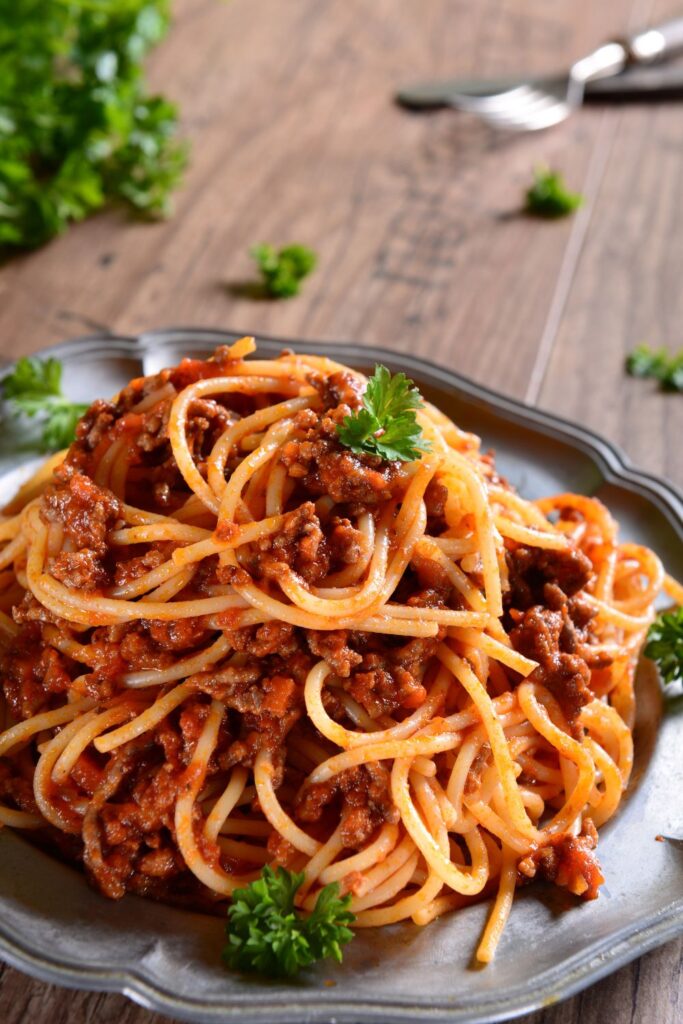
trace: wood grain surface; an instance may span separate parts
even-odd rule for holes
[[[623,376],[623,355],[639,341],[680,347],[683,318],[683,109],[674,103],[588,108],[551,132],[521,137],[498,136],[462,114],[414,115],[390,102],[396,85],[416,76],[556,68],[612,34],[683,11],[673,0],[491,0],[230,0],[175,0],[175,29],[151,60],[153,82],[180,102],[193,159],[172,220],[153,226],[130,223],[119,211],[100,215],[38,252],[0,268],[0,357],[13,358],[57,341],[106,328],[126,332],[171,325],[219,326],[247,332],[375,343],[447,364],[490,386],[584,422],[621,444],[639,465],[683,484],[683,400]],[[525,1024],[676,1024],[683,1020],[683,942],[655,951],[563,1004],[523,1018]],[[161,1024],[165,1020],[113,995],[64,992],[0,967],[1,1024]],[[254,272],[246,250],[260,240],[306,242],[318,251],[321,263],[299,297],[285,302],[254,301],[244,291]],[[537,222],[519,215],[520,199],[536,163],[557,166],[586,200],[577,215],[563,222]]]

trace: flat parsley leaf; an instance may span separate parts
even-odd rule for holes
[[[317,262],[316,253],[301,244],[294,243],[277,250],[271,245],[267,244],[254,245],[250,250],[250,254],[257,264],[260,270],[265,291],[271,298],[287,298],[299,293],[301,280],[313,271]]]
[[[361,409],[346,417],[336,430],[341,443],[356,453],[376,455],[388,461],[412,461],[431,448],[423,436],[415,414],[423,405],[421,395],[410,380],[402,372],[392,375],[384,365],[376,365],[373,376],[369,378]]]
[[[162,38],[168,27],[169,0],[0,0],[0,252],[35,248],[109,202],[120,200],[145,218],[167,214],[170,192],[177,184],[186,161],[186,148],[175,139],[176,108],[161,97],[148,95],[142,73],[142,61],[148,50]]]
[[[650,628],[648,632],[647,642],[644,652],[645,656],[653,660],[657,665],[662,679],[666,684],[677,683],[683,683],[683,608],[679,607],[673,611],[660,614]]]
[[[230,967],[245,971],[253,971],[270,977],[293,976],[302,968],[318,960],[331,957],[341,963],[343,946],[354,937],[348,925],[356,919],[348,909],[351,896],[339,897],[339,885],[335,883],[325,886],[318,896],[314,910],[307,918],[294,909],[294,898],[304,879],[304,873],[292,873],[281,867],[275,871],[269,866],[265,866],[260,877],[244,888],[235,890],[228,912],[227,941],[222,957]]]
[[[571,214],[582,204],[583,198],[580,194],[572,193],[567,189],[562,175],[547,168],[540,168],[535,171],[534,185],[526,192],[526,212],[531,215],[546,218],[557,218]]]
[[[86,404],[72,402],[63,395],[61,386],[62,366],[58,360],[51,357],[43,361],[34,357],[22,357],[15,365],[14,370],[0,381],[0,388],[13,416],[39,417],[42,421],[41,449],[45,451],[56,451],[68,446],[74,439],[77,422],[88,408]]]

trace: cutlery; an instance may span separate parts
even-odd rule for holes
[[[451,106],[477,115],[494,127],[517,131],[539,130],[560,123],[581,106],[586,97],[621,98],[643,95],[654,98],[660,88],[669,97],[683,87],[683,73],[680,68],[643,70],[643,66],[663,61],[683,51],[683,18],[677,18],[619,41],[608,42],[572,65],[568,73],[530,78],[506,78],[483,81],[460,79],[420,82],[401,89],[397,98],[403,104],[417,109]]]

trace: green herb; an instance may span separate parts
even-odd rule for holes
[[[251,248],[250,253],[260,269],[266,294],[274,298],[286,298],[298,294],[301,280],[311,273],[316,266],[317,258],[313,251],[302,245],[294,243],[277,250],[270,244],[260,244]]]
[[[547,168],[540,168],[535,171],[535,178],[533,186],[526,192],[526,212],[535,216],[547,218],[558,218],[571,214],[582,204],[583,198],[580,194],[572,193],[567,189],[562,175]]]
[[[655,379],[659,381],[662,389],[666,391],[683,391],[683,350],[672,355],[664,348],[654,350],[645,344],[636,347],[628,356],[626,360],[626,369],[629,374],[634,377]]]
[[[329,884],[319,893],[314,910],[306,919],[294,909],[294,898],[304,879],[304,874],[291,873],[282,867],[276,871],[265,865],[260,878],[243,888],[234,891],[228,912],[229,922],[227,929],[228,942],[222,955],[230,967],[274,977],[295,975],[300,969],[316,961],[330,957],[342,962],[342,947],[354,937],[348,926],[356,919],[348,909],[350,895],[340,898],[338,883]]]
[[[647,643],[644,651],[645,655],[656,663],[663,681],[668,684],[673,683],[683,683],[683,606],[673,611],[660,614],[648,630]]]
[[[428,451],[430,446],[424,439],[414,411],[424,406],[421,396],[414,384],[401,372],[394,375],[383,365],[376,365],[373,376],[369,378],[362,402],[362,408],[350,415],[345,417],[342,424],[337,426],[337,433],[341,443],[356,453],[377,455],[386,460],[411,461],[420,457],[421,452]]]
[[[63,395],[61,387],[62,365],[57,359],[49,358],[44,361],[34,357],[22,357],[16,364],[12,372],[0,381],[0,387],[13,415],[39,416],[43,422],[40,443],[41,449],[45,451],[59,450],[69,445],[74,440],[76,424],[88,407],[84,404],[72,402]]]
[[[169,0],[0,0],[0,249],[9,250],[37,247],[111,201],[120,200],[143,216],[154,217],[169,212],[169,194],[178,181],[186,160],[186,148],[175,140],[176,108],[162,97],[147,94],[140,63],[148,50],[164,36],[168,26]]]

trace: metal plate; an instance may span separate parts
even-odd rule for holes
[[[123,992],[141,1004],[182,1020],[205,1022],[231,1021],[277,1024],[309,1022],[479,1022],[503,1020],[566,997],[683,931],[683,853],[671,845],[654,841],[656,834],[683,835],[680,701],[671,703],[660,724],[661,696],[654,674],[640,671],[635,781],[615,822],[602,830],[599,852],[607,882],[598,901],[581,905],[542,885],[520,891],[494,963],[482,971],[471,968],[472,953],[487,912],[486,903],[459,911],[422,929],[407,924],[357,935],[340,967],[326,963],[286,985],[232,975],[221,966],[222,921],[131,897],[112,903],[93,891],[79,872],[45,855],[9,829],[0,833],[0,955],[15,966],[44,980],[73,987]],[[614,446],[585,429],[496,394],[449,371],[408,355],[348,344],[304,343],[267,339],[259,349],[273,355],[285,345],[329,355],[363,369],[379,361],[414,378],[423,392],[463,427],[482,435],[484,446],[496,449],[499,468],[527,498],[570,489],[601,497],[621,521],[623,536],[653,546],[676,576],[683,577],[683,496],[665,482],[634,469]],[[191,329],[152,332],[137,339],[107,336],[84,339],[48,350],[64,361],[66,391],[82,401],[115,392],[132,376],[153,372],[187,354],[207,354],[236,335]],[[0,444],[0,470],[10,473],[0,483],[4,499],[22,476],[16,438],[7,431]]]

